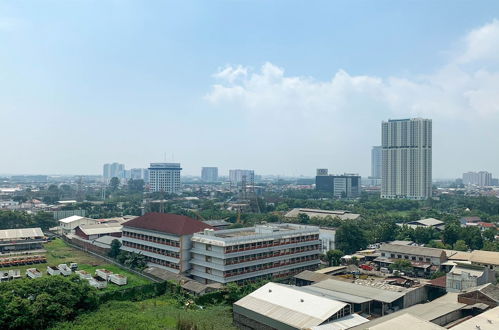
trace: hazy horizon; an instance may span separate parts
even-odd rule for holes
[[[45,2],[17,1],[0,4],[0,41],[4,50],[0,55],[0,108],[2,151],[1,173],[100,175],[104,163],[119,162],[130,168],[146,167],[152,162],[170,161],[181,162],[184,175],[199,175],[202,166],[217,166],[222,176],[231,168],[254,169],[257,174],[314,177],[316,168],[328,168],[331,173],[358,173],[363,177],[370,176],[370,147],[380,144],[381,122],[390,119],[424,117],[433,120],[433,178],[458,178],[463,172],[485,170],[499,178],[499,155],[493,146],[499,143],[499,43],[499,1],[449,3],[445,2],[340,2],[194,1],[173,4],[160,1],[53,1]]]

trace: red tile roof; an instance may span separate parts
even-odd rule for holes
[[[482,222],[478,222],[478,225],[482,227],[494,227],[494,224],[490,223]]]
[[[207,228],[212,228],[212,227],[202,222],[189,217],[175,214],[159,213],[154,212],[152,213],[147,213],[144,215],[129,221],[123,224],[124,227],[130,227],[149,230],[178,235],[178,236],[191,234],[202,231]]]
[[[446,288],[446,275],[439,277],[429,281],[428,284],[434,286],[444,288]]]

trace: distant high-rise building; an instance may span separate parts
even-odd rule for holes
[[[202,181],[207,182],[217,182],[218,180],[218,167],[202,167],[201,176]]]
[[[130,178],[134,180],[143,179],[143,169],[141,168],[134,168],[130,170]]]
[[[316,175],[316,190],[326,192],[330,192],[334,197],[341,198],[356,198],[360,196],[361,188],[361,177],[356,174],[333,175],[329,175]]]
[[[487,186],[491,186],[492,184],[492,174],[486,171],[482,171],[478,172],[471,172],[463,173],[463,184],[468,185]]]
[[[150,191],[153,192],[179,193],[181,189],[180,178],[180,173],[182,169],[180,166],[180,163],[151,163],[149,169],[149,179]]]
[[[235,170],[229,170],[229,179],[230,183],[232,186],[236,186],[240,185],[244,181],[249,185],[254,185],[255,179],[255,177],[254,170],[233,169]]]
[[[320,168],[316,170],[316,175],[319,176],[323,176],[328,175],[328,169]]]
[[[382,164],[382,147],[380,146],[373,146],[371,152],[371,178],[374,179],[380,179],[382,174],[381,172]]]
[[[416,200],[422,200],[430,198],[432,194],[432,120],[417,118],[413,119],[390,120],[382,123],[382,180],[381,197],[391,199],[404,198]]]
[[[143,171],[143,179],[145,183],[149,183],[149,170],[148,168],[144,168]]]
[[[104,164],[103,169],[103,177],[108,180],[114,177],[120,178],[125,178],[125,166],[124,164],[116,163],[117,162],[109,164]]]

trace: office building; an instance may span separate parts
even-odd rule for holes
[[[181,189],[180,178],[180,173],[182,169],[180,166],[180,163],[151,163],[149,169],[149,182],[150,192],[179,193]]]
[[[184,216],[174,214],[156,213],[147,213],[142,216],[123,223],[122,234],[122,245],[121,249],[125,251],[139,253],[145,256],[149,266],[165,269],[174,273],[183,273],[190,269],[189,263],[191,243],[191,237],[195,233],[211,227],[203,222]]]
[[[403,198],[417,200],[422,200],[430,198],[432,194],[432,120],[417,118],[413,119],[390,120],[382,122],[382,178],[381,197],[389,199]]]
[[[341,175],[316,175],[316,190],[331,193],[334,197],[339,198],[355,198],[360,197],[361,187],[361,176],[354,174],[345,174]]]
[[[468,185],[474,185],[482,187],[489,186],[493,185],[492,184],[492,174],[486,171],[481,171],[477,172],[471,172],[463,173],[462,180],[463,178],[463,184]]]
[[[192,236],[191,263],[191,274],[196,280],[206,283],[215,282],[219,283],[238,282],[274,277],[274,278],[287,277],[308,269],[312,270],[317,268],[320,262],[319,257],[322,249],[318,227],[282,223],[284,224],[260,225],[250,228],[229,229],[216,231],[212,230],[196,233]]]
[[[217,182],[218,180],[218,168],[216,167],[202,167],[201,176],[202,181],[207,182]]]
[[[235,169],[229,171],[229,179],[231,186],[240,186],[244,180],[248,185],[254,185],[255,179],[255,177],[254,170]]]

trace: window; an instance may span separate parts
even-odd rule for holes
[[[211,256],[205,256],[205,261],[207,262],[211,262],[212,258]]]
[[[209,251],[213,250],[212,249],[212,245],[208,244],[206,246],[206,250]]]

